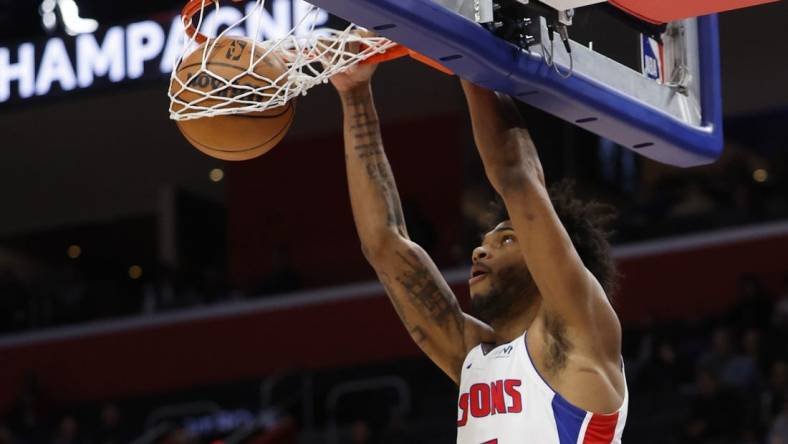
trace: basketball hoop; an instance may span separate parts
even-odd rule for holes
[[[447,74],[453,73],[435,61],[384,38],[376,36],[353,24],[341,30],[315,27],[315,17],[320,10],[312,4],[300,21],[283,37],[260,41],[253,37],[262,35],[260,16],[266,0],[254,0],[254,4],[241,19],[224,29],[216,36],[205,35],[202,31],[208,6],[213,6],[216,12],[221,8],[219,0],[190,0],[182,10],[182,20],[188,40],[181,55],[175,63],[170,82],[170,118],[174,120],[188,120],[211,116],[259,112],[280,107],[318,84],[327,83],[330,77],[360,63],[378,63],[406,56],[410,56]],[[208,63],[221,38],[248,33],[250,27],[254,28],[252,38],[247,40],[254,47],[245,70],[230,78],[212,72]],[[277,78],[265,78],[256,68],[269,57],[275,58],[285,66],[285,72]],[[202,51],[201,61],[196,71],[185,76],[179,72],[185,58],[194,59],[192,53]],[[207,82],[211,84],[210,90],[195,87],[195,81]],[[255,87],[242,80],[256,78]],[[250,0],[232,0],[233,3],[246,3]]]

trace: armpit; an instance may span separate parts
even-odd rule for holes
[[[543,336],[545,348],[544,365],[547,373],[555,374],[566,368],[568,355],[573,346],[567,335],[565,322],[559,315],[546,313],[543,318],[545,333]]]

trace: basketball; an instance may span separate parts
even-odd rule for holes
[[[193,106],[229,109],[247,106],[252,102],[263,103],[285,82],[279,79],[286,69],[283,63],[274,56],[270,55],[256,63],[253,69],[255,75],[248,73],[252,56],[256,62],[263,50],[250,39],[231,37],[222,37],[218,41],[210,40],[183,59],[176,73],[178,80],[197,91],[185,89],[177,82],[171,82],[170,95]],[[280,142],[292,125],[295,109],[295,101],[291,100],[286,105],[264,111],[224,115],[177,121],[177,126],[188,141],[201,152],[221,160],[239,161],[252,159],[266,153]],[[201,70],[204,46],[209,44],[205,70]],[[174,110],[182,109],[187,106],[174,102]],[[237,103],[231,99],[238,96],[245,103]],[[222,79],[232,80],[232,86],[226,84]],[[251,88],[256,88],[256,92],[250,94]]]

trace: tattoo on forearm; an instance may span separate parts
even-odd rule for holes
[[[445,327],[448,323],[453,322],[458,330],[462,333],[463,325],[461,311],[454,297],[446,294],[440,289],[431,273],[411,250],[404,254],[400,252],[396,253],[406,266],[407,270],[397,277],[397,281],[406,289],[412,301],[426,311],[427,315],[439,325]]]
[[[427,337],[422,328],[418,326],[414,326],[408,330],[410,335],[417,344],[421,345],[426,341]]]
[[[363,133],[354,133],[354,137],[356,140],[360,140],[366,138],[368,138],[374,140],[378,140],[380,139],[380,135],[379,131],[375,130],[373,130]],[[368,129],[370,128],[365,128]]]
[[[350,136],[353,140],[353,148],[359,158],[364,164],[369,179],[373,182],[385,201],[387,209],[387,222],[389,226],[396,227],[403,235],[407,234],[399,197],[390,167],[383,150],[383,145],[379,127],[379,122],[375,115],[371,99],[367,94],[352,95],[347,100],[347,104],[350,108]]]
[[[395,292],[393,291],[391,278],[388,274],[384,273],[380,273],[379,276],[380,281],[383,286],[385,291],[392,303],[398,315],[407,328],[410,329],[410,324],[405,312],[401,304],[397,298]]]
[[[381,282],[396,312],[411,336],[416,343],[420,345],[424,343],[427,339],[427,335],[419,325],[412,325],[402,305],[392,287],[392,279],[385,273],[380,273],[379,276]]]
[[[378,156],[381,154],[380,149],[380,145],[375,143],[364,143],[355,146],[355,149],[358,154],[359,158],[364,159],[370,157]]]
[[[362,121],[358,123],[353,124],[349,127],[353,130],[364,129],[368,129],[373,128],[379,125],[379,121],[375,119],[375,120],[366,121]]]

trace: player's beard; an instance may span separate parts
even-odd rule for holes
[[[494,272],[490,272],[487,277],[489,284],[488,290],[484,293],[474,295],[471,301],[471,311],[476,318],[490,325],[504,321],[507,317],[529,307],[535,294],[536,287],[528,270],[525,266],[514,266]]]

